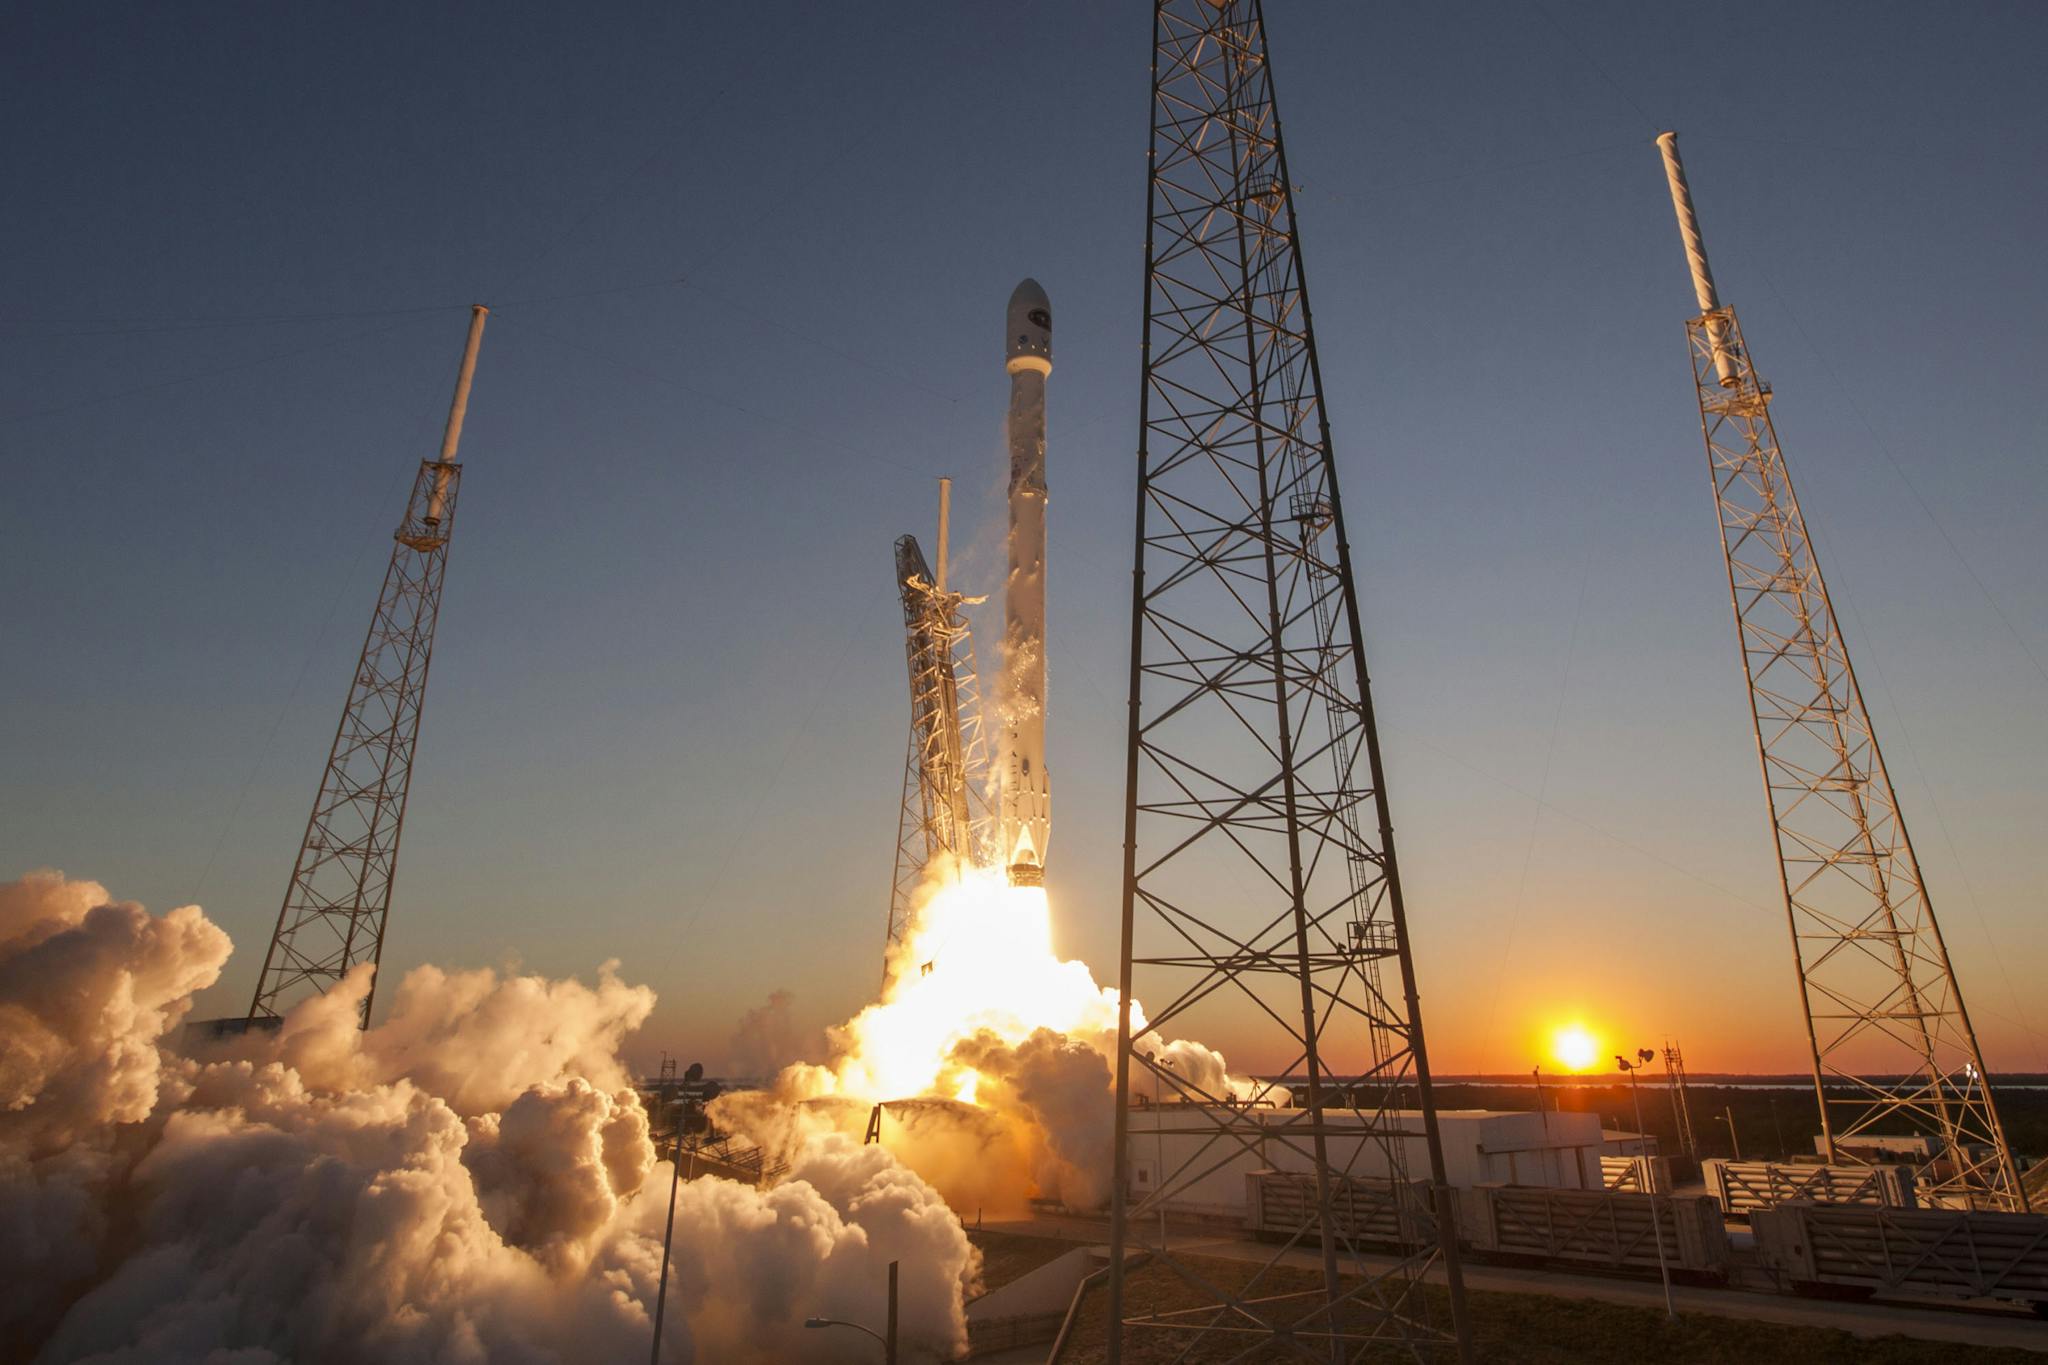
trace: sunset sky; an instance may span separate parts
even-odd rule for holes
[[[721,1061],[736,1019],[782,988],[806,1028],[843,1020],[874,993],[908,712],[889,542],[931,530],[937,476],[955,478],[955,582],[992,591],[1003,568],[1001,308],[1020,277],[1044,283],[1057,319],[1049,394],[1051,898],[1059,948],[1115,979],[1149,35],[1144,7],[1075,4],[653,7],[601,26],[568,9],[162,7],[102,28],[89,8],[16,13],[0,46],[13,229],[0,255],[1,880],[50,865],[157,908],[198,901],[239,946],[201,1014],[244,1011],[415,466],[436,443],[471,301],[492,304],[463,451],[466,475],[384,963],[618,970],[662,996],[637,1048]],[[1993,1070],[2047,1070],[2048,586],[2042,136],[2037,69],[2048,13],[2031,6],[1792,6],[1737,44],[1696,11],[1608,3],[1458,10],[1272,2],[1269,26],[1434,1063],[1441,1072],[1549,1068],[1555,1031],[1582,1024],[1611,1051],[1679,1039],[1693,1071],[1803,1070],[1805,1046],[1681,326],[1694,308],[1652,134],[1677,127],[1724,298],[1739,308],[1965,993]],[[1273,1061],[1209,1037],[1244,1067]]]

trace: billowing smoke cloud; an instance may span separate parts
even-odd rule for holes
[[[996,1111],[1026,1119],[1031,1137],[1028,1156],[1034,1186],[1070,1205],[1089,1209],[1107,1202],[1113,1165],[1113,1076],[1107,1051],[1114,1048],[1114,1035],[1097,1039],[1094,1046],[1041,1028],[1014,1047],[986,1030],[956,1046],[955,1057],[976,1072],[976,1101]]]
[[[54,1321],[56,1301],[97,1273],[108,1225],[105,1191],[131,1155],[117,1148],[117,1125],[139,1124],[151,1115],[165,1086],[165,1069],[154,1041],[183,1019],[194,992],[214,983],[230,953],[229,938],[191,906],[156,919],[134,903],[112,901],[104,887],[44,870],[0,887],[0,1338],[22,1338]]]
[[[948,1205],[963,1216],[1018,1217],[1027,1215],[1034,1192],[1058,1197],[1057,1189],[1034,1185],[1033,1153],[1035,1130],[1030,1123],[979,1105],[930,1096],[889,1102],[882,1106],[881,1146],[938,1191]],[[802,1098],[779,1086],[772,1090],[731,1092],[715,1100],[710,1108],[717,1126],[758,1144],[772,1160],[790,1161],[823,1139],[863,1142],[875,1105],[844,1096]]]
[[[886,1264],[901,1261],[899,1330],[912,1359],[949,1359],[967,1345],[962,1290],[979,1285],[980,1259],[953,1212],[931,1187],[884,1149],[834,1135],[810,1141],[784,1180],[764,1193],[727,1181],[701,1180],[683,1185],[677,1215],[678,1283],[703,1361],[843,1361],[860,1348],[834,1333],[802,1330],[800,1321],[809,1314],[878,1325],[886,1318]]]
[[[292,1012],[281,1031],[178,1057],[163,1042],[228,957],[228,939],[193,906],[156,918],[88,883],[39,874],[0,888],[0,1338],[46,1362],[273,1362],[348,1358],[403,1362],[632,1360],[648,1349],[669,1182],[615,1047],[652,1009],[653,996],[601,968],[597,984],[421,968],[396,986],[389,1021],[364,1034],[353,1025],[366,971]],[[903,1261],[903,1332],[912,1359],[947,1358],[965,1344],[962,1296],[978,1277],[978,1257],[938,1193],[886,1152],[819,1131],[798,1144],[789,1177],[768,1192],[712,1178],[687,1183],[679,1194],[664,1360],[828,1361],[841,1344],[800,1325],[811,1314],[880,1321],[888,1260]]]
[[[191,905],[155,919],[135,902],[112,902],[103,886],[44,871],[0,887],[0,1104],[6,1112],[0,1130],[8,1151],[46,1157],[99,1134],[110,1123],[136,1123],[148,1115],[157,1102],[162,1069],[155,1041],[184,1017],[194,992],[214,983],[230,953],[229,938]]]
[[[358,966],[341,985],[292,1012],[280,1032],[278,1057],[317,1087],[332,1090],[355,1089],[406,1080],[441,1099],[464,1116],[503,1108],[526,1088],[540,1080],[580,1077],[605,1090],[629,1090],[632,1080],[616,1053],[623,1038],[646,1020],[655,1002],[653,991],[619,981],[616,960],[601,964],[597,987],[530,976],[503,977],[488,968],[451,973],[430,965],[417,968],[399,981],[387,1020],[366,1033],[355,1027],[361,1000],[370,987],[369,967]]]

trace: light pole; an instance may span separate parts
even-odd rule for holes
[[[650,1352],[650,1365],[660,1365],[662,1330],[672,1245],[673,1227],[678,1188],[683,1179],[683,1158],[685,1134],[693,1107],[687,1095],[692,1090],[705,1101],[719,1093],[716,1083],[700,1084],[703,1072],[702,1063],[693,1063],[686,1073],[686,1094],[671,1105],[675,1126],[671,1189],[665,1226],[663,1258],[653,1325],[653,1339]],[[694,1181],[694,1158],[696,1146],[689,1147],[689,1179]],[[673,1062],[664,1052],[664,1075],[672,1074]]]
[[[1668,1263],[1664,1248],[1659,1198],[1654,1190],[1646,1190],[1651,1199],[1652,1226],[1668,1320],[1676,1321]],[[1641,1111],[1637,1073],[1638,1068],[1654,1059],[1655,1053],[1648,1049],[1637,1049],[1637,1062],[1631,1063],[1627,1058],[1617,1055],[1618,1068],[1629,1077],[1637,1124],[1639,1159],[1644,1155],[1641,1150],[1646,1133]],[[1649,1167],[1645,1161],[1640,1168],[1647,1174]],[[1652,1182],[1646,1179],[1645,1186]]]
[[[804,1327],[808,1329],[820,1329],[834,1327],[844,1327],[859,1331],[867,1335],[882,1345],[885,1353],[885,1360],[894,1362],[894,1355],[890,1350],[886,1338],[872,1329],[855,1322],[818,1317],[805,1319]]]
[[[1153,1070],[1154,1103],[1152,1117],[1155,1130],[1155,1149],[1156,1177],[1153,1194],[1159,1201],[1160,1250],[1164,1252],[1167,1245],[1167,1214],[1163,1191],[1165,1176],[1164,1164],[1163,1113],[1161,1107],[1159,1068],[1172,1069],[1171,1062],[1161,1057],[1155,1052],[1152,1059],[1156,1064]]]
[[[899,1262],[891,1261],[888,1268],[888,1298],[886,1335],[856,1322],[818,1317],[807,1318],[803,1324],[806,1329],[821,1329],[833,1327],[844,1327],[863,1332],[883,1346],[884,1365],[897,1365],[898,1309],[898,1288]]]
[[[1742,1160],[1735,1122],[1733,1118],[1732,1105],[1724,1108],[1723,1120],[1728,1126],[1731,1138],[1731,1146],[1733,1150],[1733,1159],[1738,1161]]]

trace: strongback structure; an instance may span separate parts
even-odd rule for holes
[[[941,480],[937,574],[930,568],[915,538],[906,534],[895,542],[895,568],[905,627],[910,696],[910,729],[897,846],[884,949],[884,985],[898,945],[906,932],[918,889],[932,860],[947,855],[970,865],[982,861],[991,832],[985,792],[986,760],[971,636],[961,605],[978,600],[948,590],[946,579],[950,480]]]
[[[1981,1055],[1774,431],[1770,389],[1752,364],[1734,309],[1719,303],[1673,133],[1658,138],[1701,312],[1687,323],[1690,354],[1811,1050],[1824,1144],[1830,1162],[1868,1161],[1876,1138],[1907,1133],[1932,1136],[1939,1150],[1917,1172],[1923,1200],[2022,1211],[2027,1201],[1990,1091]]]
[[[278,1018],[301,999],[324,992],[356,965],[380,960],[461,474],[456,457],[487,308],[476,306],[472,314],[464,353],[438,459],[421,461],[395,541],[386,575],[250,1008],[251,1021]],[[372,995],[365,994],[358,1023],[367,1026]]]
[[[1469,1352],[1449,1206],[1353,584],[1259,0],[1157,0],[1155,14],[1126,821],[1110,1302],[1112,1362],[1140,1343],[1239,1359],[1447,1358]],[[1217,1283],[1162,1244],[1170,1211],[1210,1172],[1246,1153],[1307,1180],[1306,1218],[1269,1251],[1269,1265],[1304,1247],[1320,1255],[1322,1286],[1307,1294],[1276,1293],[1263,1270],[1235,1289]],[[1231,1038],[1300,1087],[1300,1106],[1280,1084],[1213,1094],[1171,1064],[1159,1034]],[[1128,1255],[1150,1251],[1144,1275],[1167,1275],[1194,1295],[1198,1308],[1138,1312],[1125,1292]],[[1133,1127],[1148,1154],[1157,1148],[1159,1178],[1134,1187]],[[1423,1275],[1440,1265],[1450,1294],[1422,1292]],[[1134,993],[1155,1011],[1146,1025],[1131,1018]]]

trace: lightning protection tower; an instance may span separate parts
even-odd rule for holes
[[[487,308],[474,308],[438,459],[420,462],[382,587],[251,1005],[250,1020],[276,1019],[306,996],[323,993],[359,963],[380,961],[462,467],[456,458]],[[367,1026],[372,995],[364,995],[358,1026]]]
[[[937,573],[932,572],[914,536],[904,535],[895,542],[895,568],[904,618],[911,710],[897,850],[884,946],[884,985],[888,982],[891,958],[907,931],[916,893],[932,860],[951,855],[958,865],[981,863],[992,827],[985,792],[986,746],[981,726],[978,684],[970,630],[961,606],[982,601],[947,589],[950,480],[941,479]]]
[[[1984,1064],[1775,433],[1770,390],[1751,362],[1734,309],[1718,300],[1673,132],[1657,137],[1701,313],[1686,323],[1697,396],[1809,1039],[1828,1160],[1857,1163],[1872,1137],[1908,1132],[1933,1136],[1940,1150],[1921,1164],[1917,1180],[1933,1202],[2022,1211],[2027,1201],[1986,1078]]]
[[[1698,1148],[1690,1114],[1687,1078],[1681,1048],[1667,1040],[1662,1051],[1673,1114],[1681,1152],[1688,1159],[1698,1159]]]
[[[1132,643],[1108,1359],[1161,1350],[1180,1358],[1222,1349],[1233,1359],[1469,1358],[1462,1291],[1382,767],[1285,158],[1258,0],[1157,0],[1155,11]],[[1266,1225],[1285,1234],[1242,1286],[1216,1282],[1165,1244],[1166,1221],[1200,1181],[1247,1160],[1259,1168]],[[1217,1094],[1173,1065],[1160,1036],[1231,1037],[1299,1086],[1299,1105],[1280,1081]],[[1193,1294],[1198,1307],[1136,1310],[1125,1293],[1127,1254],[1150,1251],[1146,1275],[1164,1275]],[[1275,1293],[1267,1272],[1299,1247],[1320,1255],[1321,1286],[1307,1293]],[[1448,1307],[1425,1298],[1422,1277],[1439,1264],[1449,1284]],[[1158,1012],[1137,1019],[1134,992]]]

